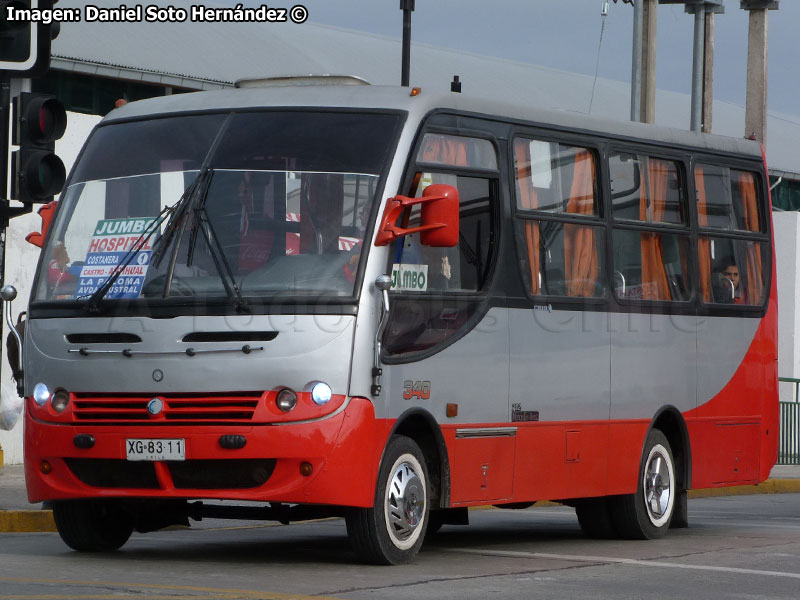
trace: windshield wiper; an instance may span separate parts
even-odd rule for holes
[[[194,221],[190,234],[186,265],[191,268],[197,240],[198,231],[202,231],[208,249],[229,298],[233,297],[235,309],[239,312],[250,312],[247,304],[242,295],[236,280],[235,275],[225,254],[224,249],[212,225],[205,207],[207,197],[211,178],[198,197],[194,211]]]
[[[177,234],[179,229],[182,231],[185,227],[186,220],[185,217],[188,213],[193,200],[199,190],[204,184],[210,173],[209,168],[203,168],[193,182],[174,206],[170,219],[167,223],[163,234],[158,242],[158,248],[154,249],[152,261],[153,265],[158,268],[166,250],[171,245]]]
[[[159,248],[152,253],[160,259],[160,254],[167,245],[163,243],[169,232],[169,240],[174,236],[174,232],[180,222],[179,215],[184,213],[197,189],[203,174],[201,173],[195,180],[184,192],[177,202],[164,208],[157,216],[151,224],[140,236],[115,267],[101,286],[90,295],[84,308],[90,312],[99,312],[100,302],[123,273],[138,253],[142,250],[153,235],[160,227],[169,214],[170,218],[165,233],[157,242]]]

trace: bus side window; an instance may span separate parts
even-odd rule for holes
[[[416,197],[420,197],[427,186],[434,184],[447,184],[455,186],[459,190],[460,208],[460,232],[458,245],[451,248],[436,248],[423,246],[419,241],[419,234],[406,235],[395,244],[393,264],[394,289],[404,291],[451,292],[478,292],[486,286],[492,252],[495,201],[490,180],[485,178],[464,176],[449,173],[419,172],[414,180],[418,185],[410,192]],[[412,208],[409,218],[409,226],[417,226],[420,221],[420,209],[418,205]]]
[[[691,299],[691,282],[689,267],[688,209],[686,203],[685,177],[679,163],[674,161],[641,154],[618,152],[610,154],[608,161],[612,194],[612,208],[614,220],[613,239],[615,293],[619,299],[684,302]],[[663,225],[672,226],[672,230],[659,230]],[[681,226],[685,231],[675,231],[675,226]]]
[[[694,172],[699,226],[703,230],[716,229],[727,233],[727,237],[716,237],[709,233],[699,235],[698,243],[698,256],[700,268],[700,284],[701,298],[705,303],[743,305],[761,305],[767,296],[766,277],[769,270],[770,251],[768,244],[756,240],[736,239],[736,236],[750,236],[761,233],[764,227],[756,175],[751,172],[710,164],[697,164]]]
[[[760,242],[700,236],[699,247],[708,247],[708,261],[700,263],[701,275],[701,282],[708,281],[710,295],[702,297],[705,303],[744,305],[761,305],[766,295],[766,276],[765,259],[770,251],[768,245]]]
[[[555,142],[518,138],[514,145],[517,208],[515,226],[522,272],[529,295],[548,295],[578,297],[604,297],[606,293],[606,282],[604,270],[605,228],[600,219],[595,153],[585,148],[569,146]],[[548,215],[548,220],[536,219],[536,215]]]

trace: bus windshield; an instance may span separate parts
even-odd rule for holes
[[[366,228],[396,136],[399,115],[381,113],[276,111],[180,116],[100,126],[89,141],[64,196],[45,251],[35,297],[39,301],[86,301],[101,294],[103,300],[147,301],[178,297],[188,301],[215,302],[263,297],[355,296],[355,282]]]

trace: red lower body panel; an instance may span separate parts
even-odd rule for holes
[[[371,402],[362,398],[352,398],[345,410],[331,417],[309,423],[277,425],[183,426],[107,426],[50,424],[33,420],[28,411],[25,422],[25,468],[28,497],[31,502],[77,498],[100,497],[208,498],[297,503],[313,503],[356,506],[372,506],[379,460],[391,426],[389,422],[376,420]],[[116,481],[113,486],[98,484],[90,485],[73,466],[82,461],[91,470],[94,465],[111,465],[109,471],[132,469],[131,462],[126,460],[126,441],[131,438],[185,439],[186,463],[177,467],[212,465],[201,461],[231,461],[215,468],[224,472],[228,464],[231,470],[254,463],[258,469],[271,468],[271,473],[262,484],[243,488],[194,488],[176,484],[178,468],[165,462],[149,463],[136,469],[136,480],[146,482],[145,488]],[[244,435],[248,442],[239,450],[224,450],[218,441],[222,435]],[[90,434],[96,441],[92,448],[80,449],[72,442],[77,434]],[[301,475],[300,466],[304,461],[311,464],[314,472],[308,476]],[[41,462],[46,460],[53,468],[48,474],[42,473]],[[258,460],[267,460],[264,468]]]

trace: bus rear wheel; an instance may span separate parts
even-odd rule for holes
[[[611,502],[611,511],[615,529],[623,538],[634,539],[654,539],[664,536],[669,528],[674,511],[677,492],[675,466],[671,447],[665,435],[659,429],[651,429],[646,438],[640,467],[636,494],[617,497]]]
[[[429,507],[428,475],[423,454],[417,444],[408,437],[395,435],[389,441],[380,467],[373,506],[369,508],[356,508],[350,511],[346,517],[348,535],[359,559],[369,563],[389,565],[405,564],[413,560],[422,545],[428,523]]]
[[[110,552],[118,549],[128,540],[133,530],[133,524],[130,516],[126,514],[119,503],[112,500],[70,500],[54,502],[53,507],[53,515],[60,537],[73,550],[88,552]]]

